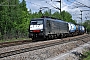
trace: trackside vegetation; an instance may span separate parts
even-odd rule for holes
[[[84,56],[79,57],[82,59],[80,60],[90,60],[90,51],[86,52],[82,55]]]

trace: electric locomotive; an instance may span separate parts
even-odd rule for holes
[[[50,18],[45,17],[43,18],[39,18],[33,19],[30,21],[29,32],[29,37],[33,39],[32,40],[40,38],[47,39],[51,39],[64,36],[69,33],[69,30],[68,23],[65,22],[61,20]]]

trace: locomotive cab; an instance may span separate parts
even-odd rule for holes
[[[44,19],[34,19],[30,21],[29,32],[29,37],[31,38],[35,38],[43,36],[43,34],[44,28],[43,30],[44,25],[43,22],[44,24]]]

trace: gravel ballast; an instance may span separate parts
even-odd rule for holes
[[[77,52],[82,54],[83,52],[88,50],[89,47],[90,49],[90,42],[86,43],[82,41],[78,40],[79,41],[74,41],[70,42],[57,45],[53,46],[40,49],[32,51],[26,52],[19,54],[6,57],[2,58],[0,58],[0,60],[77,60],[80,58],[78,56],[80,55],[75,55],[75,51],[77,54]],[[29,46],[27,47],[31,46],[31,44],[33,44],[32,42],[30,45],[25,44],[27,45],[25,46]],[[86,37],[85,40],[86,41],[90,40],[88,39],[90,38],[87,39]],[[22,45],[18,45],[23,48],[24,45],[20,46]],[[6,48],[1,48],[4,49]],[[11,48],[10,46],[9,48]]]
[[[32,51],[19,54],[7,57],[0,59],[1,60],[8,60],[6,59],[11,60],[44,60],[50,57],[58,56],[62,51],[62,53],[66,52],[67,49],[66,50],[64,46],[66,46],[66,48],[67,48],[71,45],[73,46],[68,49],[71,49],[75,46],[77,46],[72,44],[78,43],[75,41],[74,42],[70,42],[65,44],[56,45],[54,46],[41,49]]]
[[[61,60],[61,58],[56,59],[56,58],[62,56],[62,60],[63,60],[63,56],[65,58],[63,55],[67,56],[66,57],[66,58],[70,57],[74,57],[75,58],[74,54],[71,54],[67,53],[64,52],[68,52],[74,48],[78,47],[77,46],[76,43],[77,45],[77,41],[75,41],[73,42],[66,43],[64,44],[56,45],[54,46],[41,49],[32,51],[19,54],[7,57],[3,58],[0,59],[1,60],[47,60],[45,59],[50,60],[54,60],[54,59],[57,60]],[[81,49],[80,49],[78,50],[83,50]],[[66,54],[61,54],[64,53]],[[56,55],[57,57],[55,57]],[[51,59],[52,57],[53,59]],[[72,56],[70,56],[70,55],[71,55]],[[51,58],[50,59],[50,57],[51,57]],[[54,57],[55,58],[53,58],[53,57]],[[77,58],[77,57],[76,56],[76,58]],[[71,58],[69,60],[71,59],[72,60]],[[64,60],[65,60],[65,59],[64,58]]]
[[[79,60],[81,55],[86,52],[90,50],[90,42],[86,43],[83,45],[78,46],[80,47],[74,48],[74,49],[69,51],[65,53],[63,53],[55,57],[46,59],[47,60]]]

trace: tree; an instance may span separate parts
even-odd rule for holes
[[[8,12],[7,14],[8,9],[4,6],[0,5],[0,38],[3,39],[4,33],[5,35],[7,21],[6,19],[8,18],[8,14],[7,16]],[[0,0],[0,4],[1,4],[6,1],[4,0]],[[5,4],[7,4],[6,2]]]
[[[23,11],[27,11],[26,5],[26,1],[25,0],[22,0],[21,4],[20,2],[20,6]]]
[[[87,29],[87,32],[90,32],[90,20],[86,20],[83,24]]]
[[[44,11],[43,16],[50,16],[50,12],[48,11]]]
[[[61,19],[62,19],[67,22],[70,22],[76,24],[75,20],[72,19],[72,15],[69,13],[65,11],[63,11],[59,14],[61,15]]]
[[[30,20],[30,18],[29,14],[32,14],[28,12],[26,6],[26,2],[27,1],[23,0],[22,1],[19,6],[20,9],[17,11],[20,11],[16,14],[20,15],[18,17],[19,19],[15,22],[16,26],[15,29],[16,27],[17,35],[19,36],[27,34]]]
[[[7,0],[0,0],[1,3],[5,2],[2,7],[2,4],[0,7],[0,31],[2,39],[3,39],[4,35],[5,35],[9,36],[10,38],[10,34],[15,31],[15,29],[14,31],[15,27],[14,23],[17,21],[19,21],[18,15],[19,16],[21,16],[17,13],[21,12],[18,10],[20,9],[19,6],[19,0],[10,0],[12,1],[8,0],[8,2],[5,1]],[[11,6],[11,5],[15,5],[16,6]],[[5,5],[7,6],[4,6]],[[9,35],[7,35],[7,34],[8,34]],[[11,36],[12,36],[12,35],[11,34]]]
[[[52,14],[52,18],[53,17],[60,19],[61,19],[61,16],[59,12],[55,12]]]

